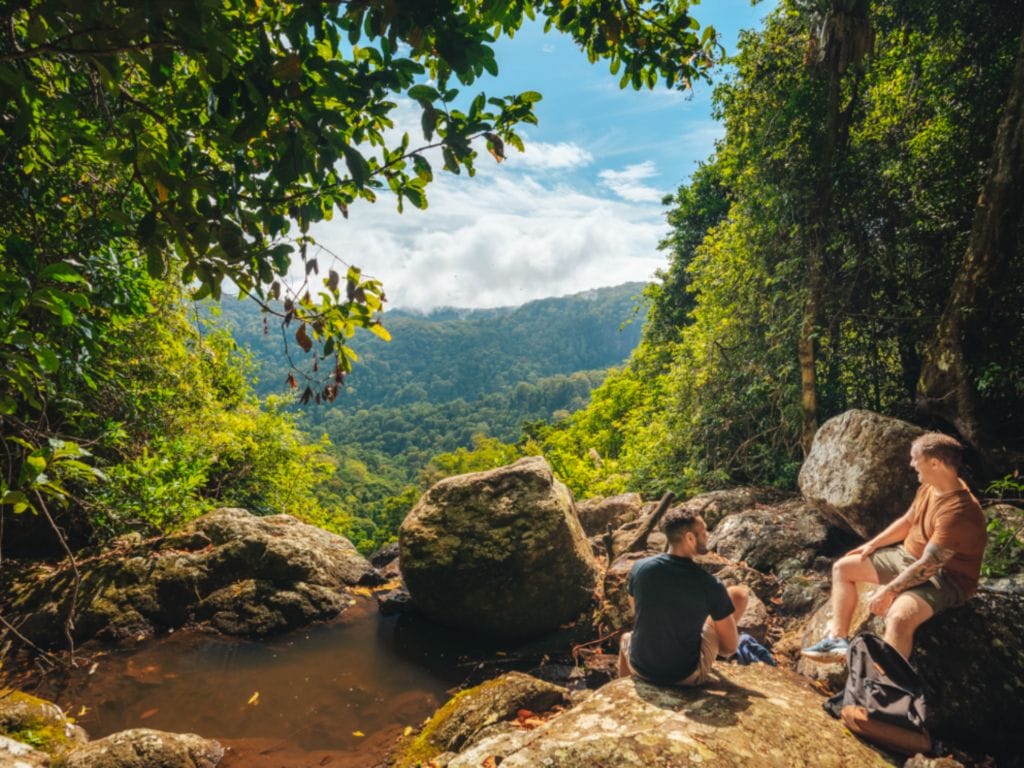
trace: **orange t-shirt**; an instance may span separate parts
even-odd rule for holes
[[[920,558],[929,542],[941,548],[954,550],[956,554],[943,566],[943,570],[959,587],[965,598],[974,594],[977,588],[982,558],[987,541],[987,521],[978,501],[963,483],[960,490],[937,495],[931,485],[921,484],[910,507],[913,515],[911,528],[902,545],[914,558]]]

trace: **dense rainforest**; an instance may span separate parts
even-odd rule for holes
[[[525,453],[542,453],[577,495],[696,490],[750,482],[789,486],[816,427],[831,415],[859,406],[957,432],[970,446],[981,481],[1011,474],[1024,448],[1024,258],[1020,240],[1024,186],[1024,2],[909,0],[785,0],[721,62],[713,35],[699,33],[685,3],[525,2],[243,3],[68,4],[46,0],[5,6],[0,15],[0,360],[2,552],[30,552],[46,541],[65,549],[133,529],[162,532],[218,503],[289,513],[351,535],[366,546],[386,539],[415,496],[410,467],[388,468],[383,442],[373,463],[351,452],[344,435],[387,432],[381,407],[408,407],[407,424],[433,418],[415,410],[421,396],[446,385],[429,377],[406,381],[395,403],[373,402],[388,366],[369,352],[352,365],[360,335],[396,338],[403,324],[382,314],[384,286],[315,246],[309,225],[381,198],[425,208],[434,172],[422,148],[440,144],[447,173],[474,172],[476,161],[521,145],[516,128],[532,121],[537,92],[488,99],[459,92],[498,66],[489,43],[537,15],[574,38],[592,60],[606,60],[624,87],[682,86],[711,75],[724,135],[712,156],[667,200],[666,267],[646,290],[650,305],[640,344],[625,367],[605,377],[582,411],[531,422],[516,439],[499,419],[498,391],[469,393],[489,436],[448,451],[456,442],[418,447],[417,462],[439,448],[424,477],[486,466]],[[191,299],[217,299],[230,282],[255,302],[296,354],[294,398],[311,409],[297,417],[287,396],[260,397],[251,382],[254,360],[221,328],[196,315]],[[423,136],[394,138],[388,131],[396,93],[408,96],[422,112]],[[332,404],[344,407],[349,383],[360,408],[331,437]],[[305,281],[286,280],[291,264],[301,265]]]

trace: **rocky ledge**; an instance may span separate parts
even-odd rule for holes
[[[79,557],[80,582],[75,613],[75,638],[79,643],[92,638],[118,640],[193,623],[204,624],[228,635],[260,637],[335,616],[354,602],[345,588],[382,583],[382,577],[347,539],[301,522],[288,515],[258,517],[240,509],[219,509],[200,517],[179,533],[148,540],[129,536],[116,541],[114,547],[91,557]],[[56,568],[39,566],[17,580],[5,614],[17,617],[18,631],[39,645],[54,646],[64,642],[64,625],[72,592],[73,574],[66,565]]]

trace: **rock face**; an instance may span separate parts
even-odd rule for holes
[[[764,505],[773,506],[793,498],[795,494],[768,487],[740,487],[713,491],[695,496],[679,506],[698,512],[705,521],[709,530],[714,530],[720,521],[731,515],[754,509]]]
[[[526,710],[532,713],[541,713],[569,702],[568,693],[566,689],[519,672],[512,672],[458,694],[433,715],[418,735],[399,747],[398,752],[390,764],[395,768],[409,768],[430,762],[443,764],[456,753],[479,739],[487,732],[504,731],[508,721],[514,720],[520,711]]]
[[[581,524],[587,536],[593,536],[605,533],[609,524],[615,529],[638,518],[643,510],[643,501],[638,493],[630,493],[611,497],[590,499],[577,503],[576,509]]]
[[[224,752],[219,743],[193,734],[177,734],[147,729],[135,729],[117,733],[89,743],[71,753],[64,764],[64,768],[213,768],[220,762]]]
[[[401,525],[399,534],[401,575],[419,611],[439,623],[497,637],[522,638],[539,635],[574,618],[591,603],[598,578],[597,567],[575,513],[569,489],[555,480],[546,460],[534,456],[495,470],[446,478],[427,491]]]
[[[810,568],[819,557],[832,557],[847,550],[852,543],[838,530],[827,525],[813,506],[794,499],[775,506],[758,508],[732,514],[721,520],[709,538],[709,549],[733,561],[746,563],[759,571],[775,573],[783,579]],[[827,567],[827,562],[818,564]]]
[[[914,650],[910,660],[924,681],[929,730],[934,737],[965,748],[998,755],[1019,755],[1024,753],[1024,731],[1010,724],[1007,712],[1017,712],[1024,699],[1024,641],[1019,630],[1024,624],[1024,594],[983,588],[962,607],[940,614],[922,625],[915,634]],[[845,668],[841,665],[816,665],[801,660],[797,670],[825,681],[835,690],[845,682]],[[850,628],[853,633],[866,630],[881,635],[884,630],[882,621],[865,613],[863,598]],[[814,616],[803,639],[805,643],[822,637],[831,607],[826,604]]]
[[[799,473],[799,484],[802,494],[833,524],[844,526],[865,538],[875,535],[908,508],[917,486],[916,476],[909,466],[909,444],[924,431],[908,423],[863,410],[851,410],[826,421],[815,435],[811,449]]]
[[[197,519],[180,533],[148,541],[125,538],[113,549],[81,563],[82,580],[76,617],[76,639],[80,642],[90,638],[119,639],[196,621],[207,622],[218,630],[232,635],[263,636],[314,621],[332,617],[352,603],[343,587],[381,582],[381,577],[346,539],[284,515],[256,517],[241,509],[219,509]],[[68,569],[22,582],[12,601],[11,613],[22,617],[20,631],[39,644],[63,643],[63,624],[72,582]]]
[[[746,667],[731,665],[716,666],[719,674],[705,687],[695,689],[656,687],[629,677],[606,684],[574,707],[531,731],[512,735],[504,733],[480,740],[448,762],[448,768],[479,768],[488,758],[505,768],[575,768],[600,765],[627,768],[697,765],[830,768],[891,766],[883,756],[848,735],[842,725],[822,711],[821,698],[790,672],[757,664]]]
[[[51,764],[50,757],[47,753],[40,751],[25,743],[0,735],[0,765],[11,768],[49,768]]]

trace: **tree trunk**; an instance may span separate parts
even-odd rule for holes
[[[840,110],[842,74],[850,65],[858,69],[873,45],[873,33],[869,18],[869,0],[832,0],[831,7],[817,35],[812,35],[808,52],[808,62],[815,60],[825,71],[828,89],[823,140],[818,175],[808,221],[809,238],[806,259],[808,285],[797,349],[801,378],[801,406],[802,416],[801,443],[805,455],[809,452],[818,424],[818,392],[815,339],[823,307],[825,265],[832,209],[836,157],[839,149],[847,141],[853,105],[857,97],[856,88],[846,109]]]
[[[971,369],[972,351],[977,348],[990,316],[987,309],[999,287],[1016,245],[1024,201],[1024,37],[1022,33],[1009,90],[995,139],[988,175],[977,200],[971,236],[964,258],[932,337],[924,349],[921,372],[917,388],[917,407],[923,415],[940,419],[953,426],[968,443],[984,456],[998,449],[991,425],[986,425]]]

